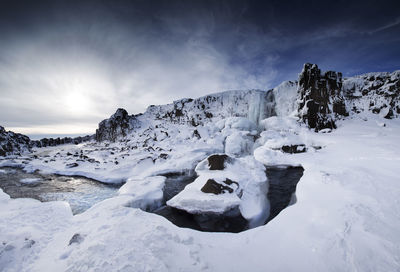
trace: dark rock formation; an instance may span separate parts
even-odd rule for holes
[[[285,153],[290,153],[290,154],[306,152],[307,150],[305,145],[304,144],[300,144],[298,145],[286,145],[282,146],[281,150]]]
[[[21,155],[21,153],[26,151],[30,151],[30,140],[28,136],[17,133],[15,133],[11,131],[7,131],[3,128],[5,127],[0,126],[0,156],[15,155]]]
[[[117,138],[126,136],[132,128],[131,123],[131,119],[134,120],[136,116],[129,116],[127,110],[120,108],[108,119],[106,119],[99,123],[99,127],[96,131],[95,137],[96,141],[102,141],[106,140],[111,141],[115,141]]]
[[[346,116],[349,114],[346,111],[345,102],[341,92],[342,88],[342,74],[337,72],[329,71],[323,74],[316,64],[306,63],[299,77],[299,92],[300,100],[298,109],[301,120],[309,126],[317,131],[326,128],[336,128],[335,119],[339,116]]]
[[[201,191],[205,193],[210,193],[218,195],[219,194],[228,193],[226,192],[231,193],[234,191],[231,187],[224,185],[221,184],[217,182],[213,179],[208,179],[208,180],[205,185],[201,188]],[[229,180],[226,184],[228,183],[232,184],[234,182],[229,182]]]
[[[225,162],[227,162],[231,161],[231,159],[228,155],[224,154],[216,154],[208,157],[208,160],[209,170],[224,170],[225,166]]]

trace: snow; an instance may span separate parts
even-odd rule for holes
[[[237,157],[251,154],[254,141],[253,142],[253,137],[247,134],[249,133],[239,131],[235,131],[228,136],[226,137],[225,146],[225,153]]]
[[[297,87],[297,82],[289,81],[285,81],[273,89],[273,92],[275,100],[276,105],[275,108],[276,114],[279,116],[290,116],[295,114],[297,109],[297,103],[296,105],[297,95],[297,91],[298,85]]]
[[[162,176],[155,176],[151,177],[148,177],[141,179],[134,178],[128,179],[126,183],[119,189],[119,195],[128,195],[133,196],[132,200],[129,205],[130,207],[139,208],[147,211],[156,209],[160,206],[163,199],[163,189],[165,182],[166,178]]]

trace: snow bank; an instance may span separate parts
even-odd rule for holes
[[[119,195],[129,195],[133,197],[129,205],[131,207],[140,208],[146,211],[150,211],[155,209],[161,206],[163,198],[163,189],[165,182],[166,178],[162,176],[155,176],[151,177],[148,177],[141,179],[134,178],[128,179],[126,183],[119,189]]]

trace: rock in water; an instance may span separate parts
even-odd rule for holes
[[[306,63],[299,77],[299,88],[298,90],[300,98],[298,111],[301,119],[305,123],[311,128],[313,128],[317,131],[327,128],[331,129],[336,128],[335,121],[336,117],[341,116],[347,116],[348,114],[346,110],[345,103],[342,93],[342,74],[337,72],[329,71],[323,74],[316,64]]]

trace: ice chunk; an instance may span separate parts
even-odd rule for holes
[[[40,178],[25,178],[18,180],[22,183],[27,184],[37,184],[41,182],[43,180]]]

